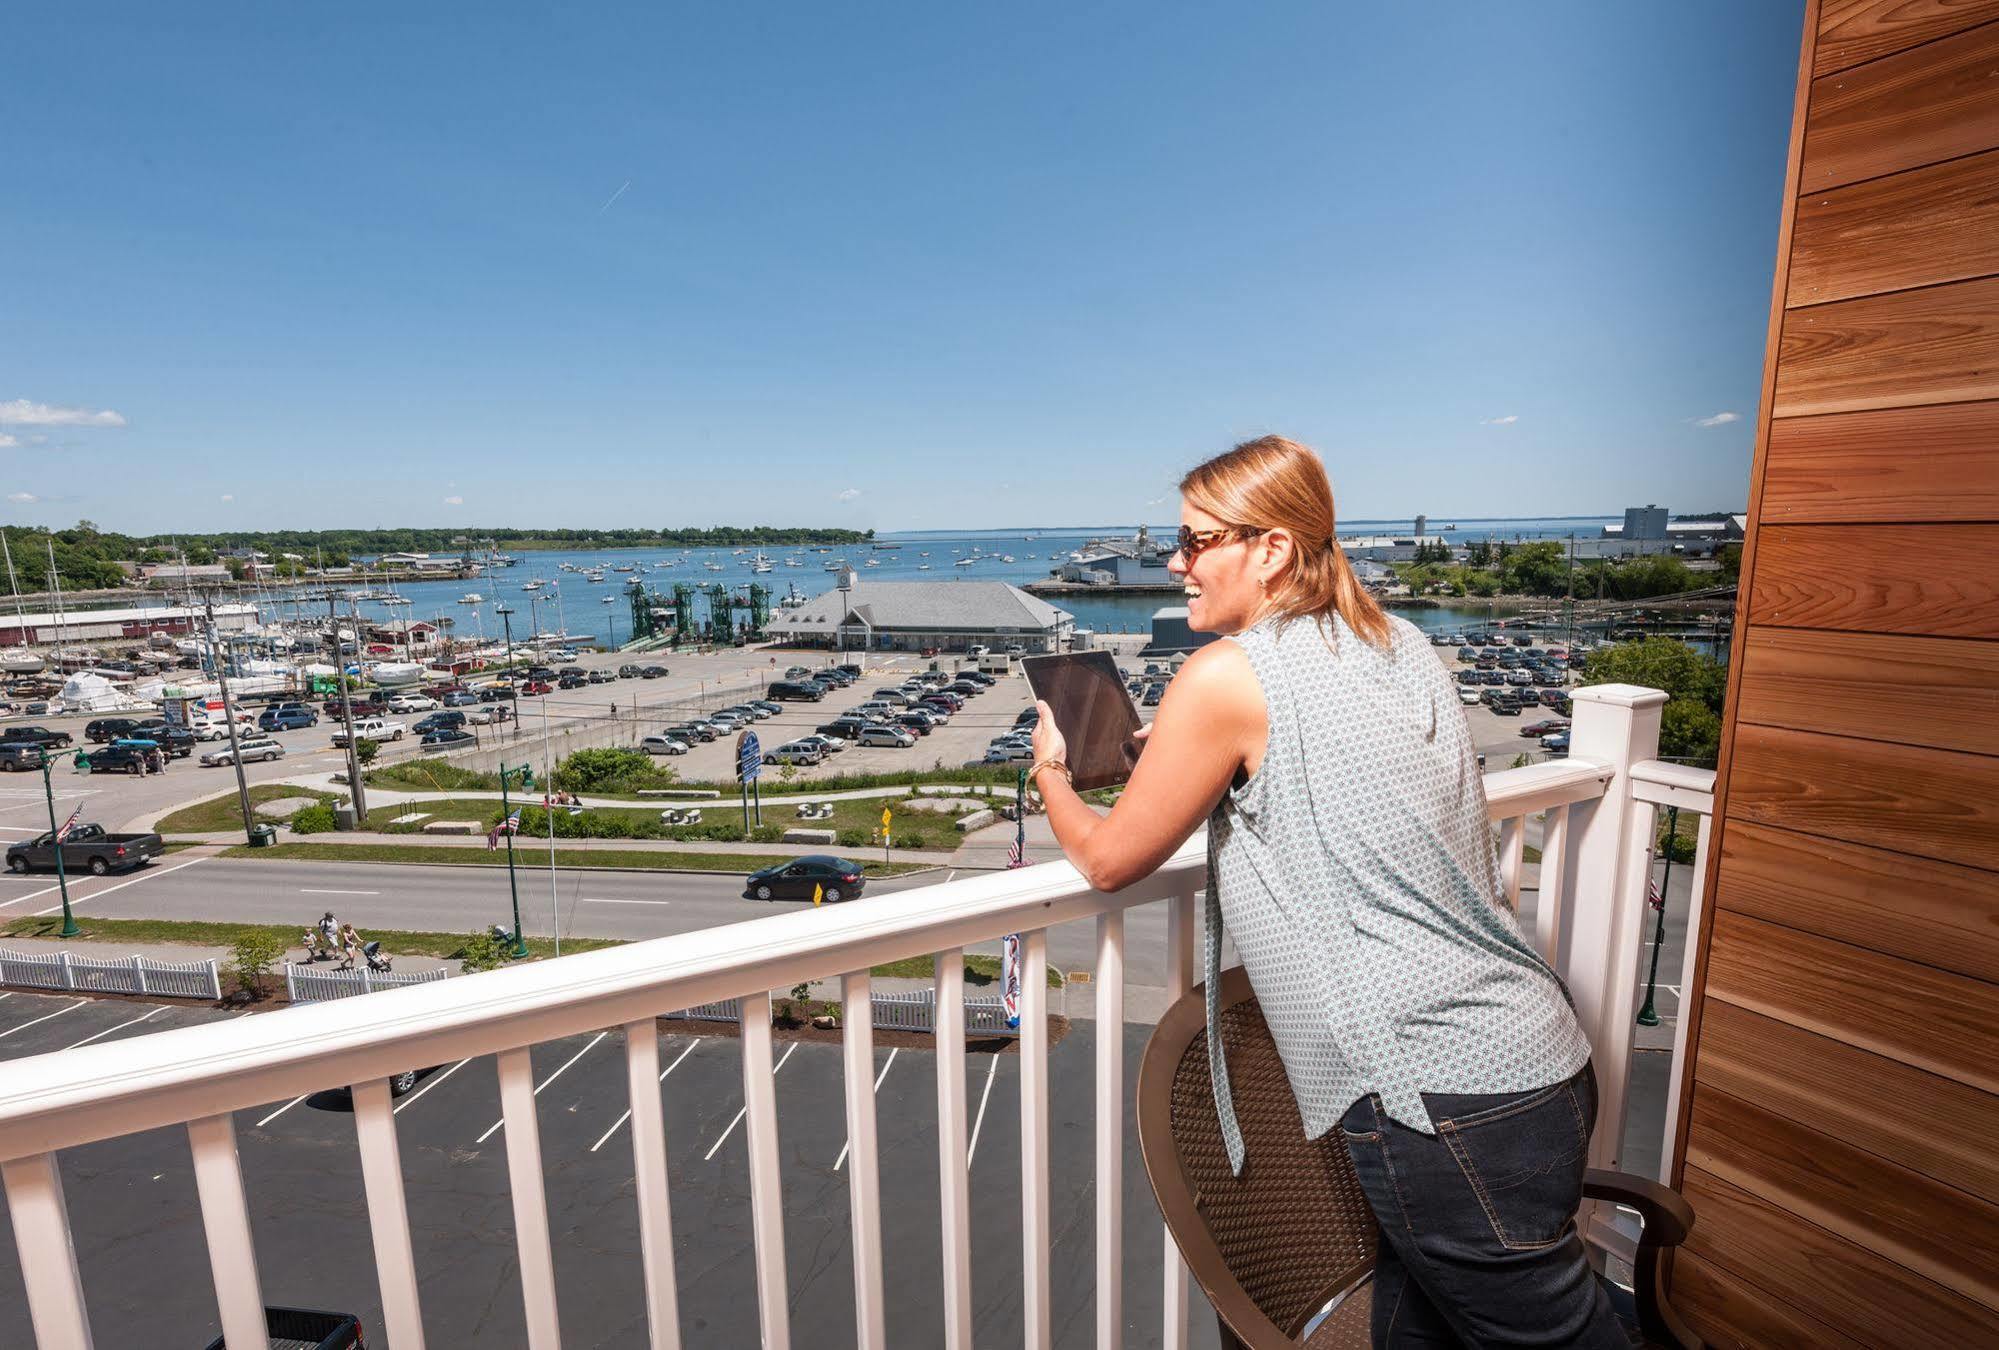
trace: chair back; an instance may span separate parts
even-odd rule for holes
[[[1247,1152],[1243,1175],[1232,1175],[1211,1089],[1203,987],[1180,999],[1160,1018],[1140,1063],[1137,1118],[1144,1165],[1165,1219],[1193,1275],[1229,1330],[1253,1347],[1298,1340],[1315,1314],[1374,1270],[1376,1224],[1337,1130],[1309,1141],[1285,1070],[1244,970],[1236,966],[1222,974],[1218,1018],[1235,1110]]]

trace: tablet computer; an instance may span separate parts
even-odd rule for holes
[[[1080,792],[1127,782],[1142,749],[1136,735],[1142,724],[1109,651],[1093,650],[1022,658],[1022,665],[1035,698],[1047,702],[1055,725],[1065,738],[1072,786]]]

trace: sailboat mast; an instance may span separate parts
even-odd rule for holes
[[[4,553],[6,565],[20,628],[20,642],[24,648],[28,645],[29,639],[28,628],[25,621],[25,614],[5,529],[0,527],[0,553]]]
[[[54,599],[54,612],[56,620],[56,633],[55,640],[57,663],[57,669],[62,670],[64,662],[63,643],[64,618],[62,608],[62,596],[59,577],[53,553],[53,538],[51,534],[47,540],[48,564],[49,577]]]

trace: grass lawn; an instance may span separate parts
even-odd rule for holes
[[[128,943],[172,943],[229,947],[248,936],[265,936],[287,946],[299,944],[301,925],[268,925],[182,921],[91,918],[83,924],[84,932],[70,940]],[[364,936],[381,940],[389,955],[418,955],[451,960],[462,956],[468,934],[368,930]],[[13,920],[0,927],[0,937],[57,937],[60,931],[61,915]],[[620,945],[618,940],[569,937],[563,943],[566,954]],[[530,937],[528,943],[532,956],[554,956],[553,939]]]
[[[909,958],[872,967],[873,976],[929,980],[934,977],[935,967],[934,957]],[[969,953],[964,959],[967,983],[974,986],[997,984],[1001,971],[1001,962],[998,957]],[[1065,982],[1061,972],[1051,966],[1046,968],[1046,984],[1052,988],[1061,988]]]
[[[180,809],[161,819],[156,828],[162,835],[222,832],[241,828],[241,812],[237,793],[228,790],[224,795]],[[288,798],[310,797],[329,804],[345,799],[337,794],[289,784],[271,783],[250,786],[249,793],[254,815],[261,819],[278,819],[257,813],[256,808],[263,803]]]
[[[244,845],[225,849],[220,857],[259,860],[296,860],[506,866],[507,852],[483,847],[312,843],[287,842],[256,850]],[[746,874],[790,856],[772,854],[679,852],[603,849],[556,848],[556,866],[741,873]],[[869,862],[863,864],[865,876],[892,876],[925,869],[927,864]],[[546,869],[548,852],[542,847],[518,849],[515,864],[524,869]]]

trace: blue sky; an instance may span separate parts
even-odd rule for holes
[[[1243,436],[1280,430],[1325,452],[1346,517],[1585,514],[1652,500],[1691,510],[1744,502],[1802,8],[1800,2],[1161,5],[1146,4],[352,5],[45,6],[13,14],[0,107],[0,509],[6,520],[152,531],[272,526],[834,524],[890,529],[1170,519],[1179,472]]]

